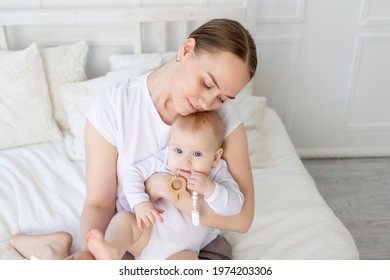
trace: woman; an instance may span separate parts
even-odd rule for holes
[[[88,112],[85,131],[87,195],[81,218],[81,236],[85,237],[91,229],[98,229],[104,233],[116,210],[115,204],[117,187],[121,182],[124,170],[129,166],[163,149],[167,145],[170,125],[177,115],[187,115],[197,111],[217,110],[223,119],[226,128],[223,146],[224,152],[223,158],[227,161],[230,172],[238,184],[245,198],[245,203],[240,214],[232,217],[217,216],[204,202],[199,201],[199,209],[205,213],[202,223],[206,226],[243,233],[247,231],[252,223],[254,210],[254,199],[253,179],[250,166],[245,128],[231,102],[224,102],[234,98],[255,74],[257,64],[256,47],[252,38],[246,29],[238,22],[226,19],[215,19],[204,24],[190,34],[189,38],[180,46],[176,59],[151,72],[126,82],[99,97]],[[39,258],[60,259],[68,255],[72,239],[68,233],[59,232],[51,234],[37,236],[17,235],[11,240],[11,244],[28,259],[33,255]],[[145,184],[151,199],[162,197],[170,199],[168,188],[162,188],[169,179],[168,174],[154,174]],[[190,214],[192,206],[191,200],[181,199],[173,202],[180,210]],[[75,258],[81,258],[85,255],[76,252]]]

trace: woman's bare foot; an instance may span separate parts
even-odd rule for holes
[[[36,235],[18,234],[12,237],[10,241],[10,245],[12,246],[21,254],[27,259],[29,259],[33,256],[39,259],[48,260],[53,260],[64,259],[69,255],[69,251],[72,243],[72,237],[69,233],[61,231],[43,235]]]
[[[112,246],[105,240],[103,235],[99,230],[95,229],[90,231],[89,231],[86,237],[85,241],[88,248],[94,257],[98,260],[112,260],[121,259],[121,258]]]

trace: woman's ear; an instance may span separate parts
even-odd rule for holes
[[[193,52],[195,47],[196,41],[194,38],[189,38],[185,40],[179,49],[178,53],[178,57],[179,56],[182,58]]]
[[[213,167],[217,166],[218,162],[221,158],[223,153],[223,148],[219,148],[215,154],[214,157]]]

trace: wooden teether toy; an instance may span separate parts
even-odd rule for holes
[[[177,202],[178,199],[179,201],[179,195],[182,194],[187,197],[188,197],[192,196],[186,188],[186,183],[187,185],[186,179],[182,176],[177,175],[173,175],[168,184],[168,187],[170,191],[174,193]],[[199,213],[197,210],[197,201],[198,193],[194,191],[192,194],[193,207],[192,214],[192,223],[197,226],[198,226],[200,222],[199,219]]]
[[[180,193],[186,197],[190,197],[191,195],[187,189],[186,188],[187,183],[185,178],[183,176],[175,175],[174,174],[168,183],[168,187],[170,191],[174,193],[177,202],[179,198]]]

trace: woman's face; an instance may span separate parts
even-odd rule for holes
[[[180,62],[176,63],[175,74],[171,82],[171,93],[174,106],[177,112],[182,115],[187,115],[196,111],[206,111],[218,109],[226,100],[233,99],[246,84],[249,80],[249,74],[247,65],[242,60],[232,53],[219,51],[214,53],[203,52],[196,55],[191,47],[185,48],[178,53],[182,53]]]

